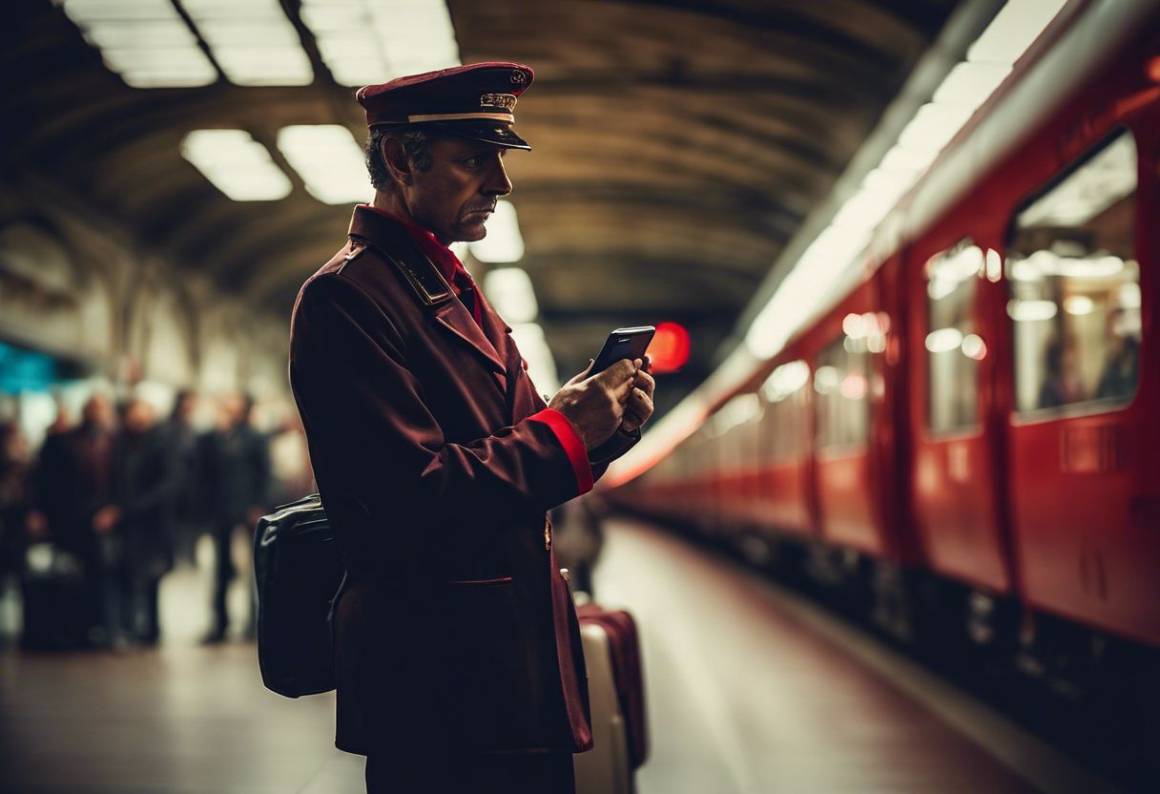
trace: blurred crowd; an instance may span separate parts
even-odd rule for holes
[[[133,396],[117,403],[99,391],[88,397],[75,423],[62,406],[38,450],[32,450],[18,423],[0,422],[0,597],[9,583],[18,583],[22,613],[22,644],[29,648],[123,647],[158,644],[162,630],[158,606],[161,581],[178,565],[194,563],[198,538],[209,534],[214,544],[213,582],[206,643],[222,642],[231,629],[226,594],[238,572],[230,554],[234,537],[251,531],[257,519],[274,505],[300,496],[313,488],[300,427],[292,415],[268,429],[259,429],[252,397],[233,394],[211,399],[191,392],[178,392],[168,417],[161,417],[151,401]],[[253,635],[253,608],[244,632]],[[202,420],[209,410],[215,418],[208,428]]]

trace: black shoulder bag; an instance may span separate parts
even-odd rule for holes
[[[254,542],[255,583],[257,598],[257,633],[259,664],[264,685],[276,693],[293,698],[330,691],[334,688],[332,613],[345,573],[334,536],[318,493],[279,507],[257,521]]]

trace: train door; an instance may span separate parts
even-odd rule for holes
[[[827,542],[859,550],[876,557],[890,556],[893,551],[885,530],[881,524],[871,443],[871,393],[872,363],[863,318],[873,313],[873,282],[867,281],[815,328],[811,335],[817,344],[813,370],[815,418],[815,457],[814,476],[822,536]]]
[[[1157,229],[1157,112],[1146,119],[1114,131],[1056,174],[1017,209],[1010,225],[1005,264],[1012,357],[1010,436],[1011,512],[1023,588],[1029,604],[1153,644],[1160,644],[1160,513],[1156,412],[1160,397],[1157,381]]]
[[[958,221],[963,213],[955,212],[947,227],[916,243],[909,255],[910,335],[910,420],[912,444],[911,489],[915,524],[929,567],[942,574],[1000,594],[1012,589],[1011,564],[1002,519],[1000,450],[1002,428],[993,421],[992,399],[995,376],[994,334],[986,307],[1005,303],[997,288],[1001,267],[999,255],[987,242],[1002,235],[979,227],[975,217],[971,235],[963,235],[965,224]]]
[[[763,431],[760,458],[759,488],[755,500],[755,518],[760,528],[767,532],[809,535],[817,531],[812,521],[810,495],[810,368],[806,362],[792,355],[784,356],[763,381],[758,393],[764,407]]]

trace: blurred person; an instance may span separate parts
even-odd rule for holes
[[[236,574],[231,555],[232,540],[239,527],[246,527],[247,533],[269,506],[271,471],[268,439],[252,425],[254,399],[248,395],[230,395],[222,399],[219,427],[205,435],[203,447],[205,497],[215,544],[215,565],[212,604],[212,627],[203,641],[208,644],[221,642],[226,638],[229,627],[227,596],[230,583]],[[252,607],[246,630],[250,631],[254,617]]]
[[[31,457],[28,443],[17,422],[2,422],[0,426],[0,601],[7,592],[9,583],[18,580],[23,568],[29,516]]]
[[[509,148],[530,149],[512,128],[516,100],[532,81],[532,69],[515,63],[486,63],[407,77],[358,91],[371,131],[366,155],[375,193],[372,204],[356,206],[346,245],[301,287],[292,317],[290,378],[326,511],[348,570],[334,610],[338,748],[366,755],[367,791],[572,792],[572,754],[592,746],[577,617],[556,559],[547,510],[591,489],[608,461],[629,449],[652,412],[653,381],[642,361],[621,360],[601,373],[579,372],[545,406],[506,327],[448,245],[484,238],[486,219],[511,188],[502,159]]]
[[[76,622],[87,637],[77,637],[77,644],[111,642],[114,627],[107,626],[102,608],[108,558],[115,552],[106,538],[118,519],[116,507],[112,505],[110,469],[114,427],[114,408],[108,397],[98,392],[90,396],[83,406],[80,424],[73,428],[48,434],[41,448],[33,480],[34,512],[29,521],[30,533],[34,538],[51,542],[55,549],[75,559],[84,577],[84,594],[74,603],[62,603],[55,606],[61,621]]]
[[[116,439],[112,456],[112,495],[117,514],[116,525],[108,531],[116,533],[119,549],[107,587],[112,588],[111,599],[120,606],[121,627],[128,637],[148,645],[157,644],[160,636],[158,600],[161,578],[173,567],[174,545],[170,512],[174,493],[180,484],[176,458],[171,451],[165,429],[156,425],[153,408],[147,401],[134,397],[125,404],[122,427]],[[111,614],[106,620],[111,623],[119,617]]]
[[[171,458],[174,480],[166,510],[167,529],[173,540],[175,560],[193,565],[199,521],[200,485],[201,468],[199,457],[201,450],[200,433],[195,423],[198,401],[196,393],[190,390],[182,390],[176,395],[171,413],[160,431]]]
[[[1073,344],[1056,339],[1047,345],[1044,355],[1044,376],[1038,396],[1038,408],[1059,407],[1085,399],[1084,391],[1078,368],[1077,354]]]
[[[1137,336],[1126,328],[1127,315],[1121,308],[1109,314],[1107,325],[1107,339],[1112,341],[1105,351],[1106,361],[1097,386],[1095,397],[1099,399],[1122,398],[1129,397],[1135,393],[1137,385],[1139,372],[1140,342]]]

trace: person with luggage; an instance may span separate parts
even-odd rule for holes
[[[449,247],[450,242],[480,240],[496,201],[513,190],[503,163],[507,151],[531,148],[513,129],[514,107],[533,79],[532,69],[516,63],[490,62],[401,78],[356,92],[370,128],[368,164],[375,193],[372,204],[356,206],[346,245],[302,286],[293,313],[289,373],[325,511],[346,565],[346,579],[333,609],[338,748],[366,755],[367,791],[573,792],[572,754],[591,747],[585,671],[575,610],[555,556],[549,509],[589,490],[609,461],[630,448],[652,411],[653,380],[643,360],[622,360],[600,373],[579,372],[544,405],[508,329]]]
[[[96,391],[83,404],[81,422],[74,428],[60,428],[46,436],[40,450],[33,479],[33,511],[29,519],[32,538],[50,543],[57,561],[52,574],[28,583],[25,592],[25,643],[31,645],[49,644],[57,648],[113,644],[118,628],[108,622],[107,595],[115,590],[115,574],[109,563],[112,549],[107,537],[118,517],[111,501],[111,457],[115,427],[113,404],[105,394]]]
[[[205,494],[215,547],[215,566],[212,602],[212,627],[203,640],[206,645],[225,641],[229,628],[227,597],[229,586],[236,573],[231,554],[233,537],[240,527],[250,530],[269,505],[271,474],[268,439],[252,425],[254,401],[251,396],[228,395],[222,402],[222,421],[218,428],[205,435],[202,451]]]

